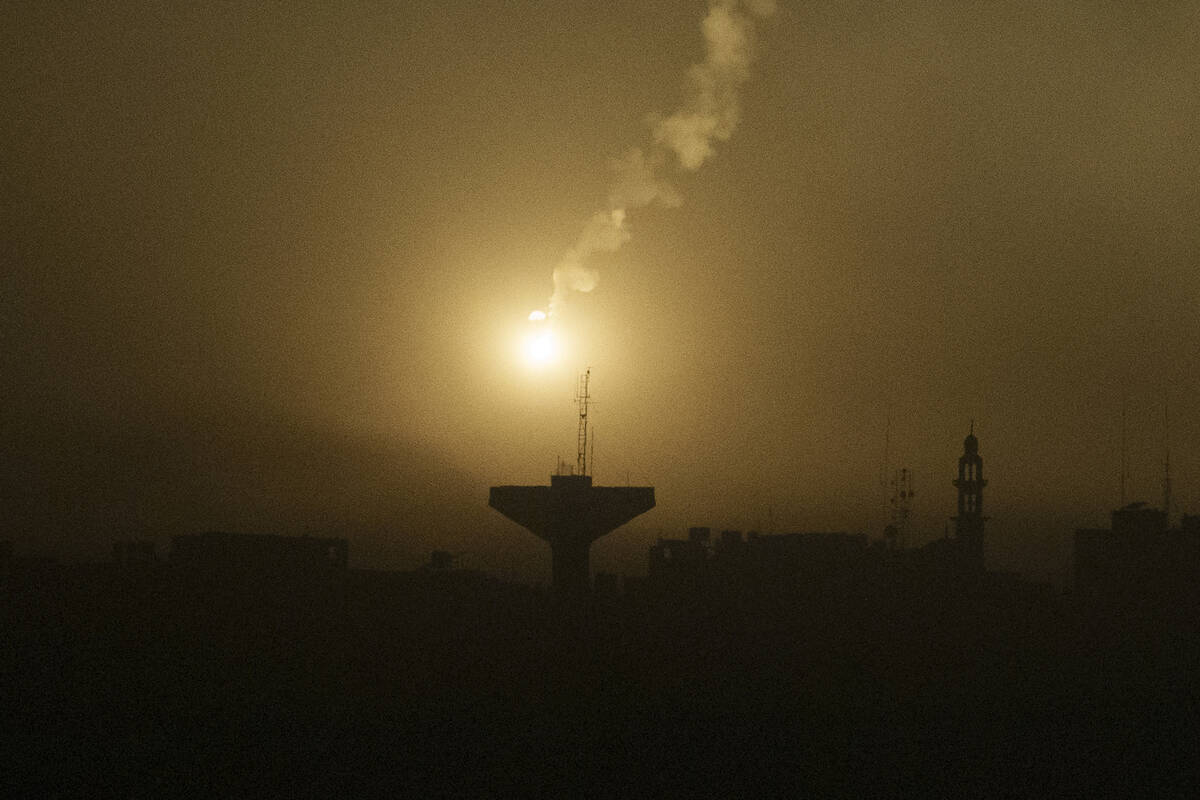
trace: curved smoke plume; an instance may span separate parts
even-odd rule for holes
[[[575,246],[566,252],[553,271],[553,293],[549,302],[549,313],[555,315],[571,291],[590,292],[598,282],[598,272],[586,263],[590,255],[617,250],[632,237],[626,223],[628,211],[656,204],[665,207],[677,207],[683,200],[671,184],[658,175],[672,154],[682,168],[693,172],[715,154],[714,143],[728,140],[738,125],[740,111],[739,89],[749,78],[754,52],[754,19],[770,16],[775,10],[775,0],[712,0],[702,25],[706,46],[706,60],[689,68],[687,93],[681,107],[668,116],[653,114],[648,117],[653,143],[648,151],[635,147],[610,164],[615,175],[606,210],[596,212],[587,222]]]

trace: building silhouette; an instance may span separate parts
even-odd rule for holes
[[[901,579],[978,583],[985,575],[983,491],[987,483],[983,476],[983,461],[972,425],[958,460],[958,475],[951,483],[957,490],[957,513],[953,518],[954,532],[918,548],[903,548],[895,520],[886,528],[884,540],[870,541],[866,535],[841,532],[762,533],[725,530],[714,543],[709,527],[691,527],[685,539],[660,538],[648,551],[647,579],[650,585],[668,589],[735,587],[739,585],[795,589]],[[907,483],[904,498],[912,496]]]
[[[174,565],[220,571],[302,574],[321,574],[346,571],[348,563],[348,543],[346,539],[302,536],[288,536],[210,531],[205,533],[173,536],[170,560]]]
[[[1184,515],[1178,528],[1169,528],[1167,512],[1134,502],[1112,512],[1110,529],[1077,529],[1074,536],[1073,566],[1075,591],[1083,598],[1093,601],[1159,601],[1170,604],[1196,605],[1200,598],[1200,515]]]
[[[552,475],[550,486],[499,486],[490,488],[488,505],[549,543],[552,557],[552,582],[555,593],[561,597],[582,598],[590,594],[589,549],[594,541],[655,506],[654,487],[593,487],[591,475]]]
[[[654,585],[669,589],[705,588],[716,589],[818,585],[835,578],[856,575],[870,562],[879,562],[883,556],[879,548],[872,548],[866,535],[840,532],[767,533],[724,530],[716,541],[712,543],[710,527],[691,527],[685,539],[660,538],[648,550],[648,579]]]
[[[590,369],[580,375],[576,401],[579,407],[576,460],[574,468],[564,472],[562,463],[548,486],[496,486],[489,489],[489,506],[550,544],[552,561],[552,584],[556,597],[576,603],[589,597],[592,592],[589,558],[590,547],[593,542],[655,506],[654,487],[595,487],[588,466],[588,421]]]

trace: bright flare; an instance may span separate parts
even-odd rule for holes
[[[558,354],[558,347],[551,332],[547,330],[536,333],[528,337],[525,342],[525,358],[531,365],[542,365],[552,362]]]
[[[535,310],[530,313],[529,318],[528,316],[529,321],[544,321],[547,317],[546,313],[540,310]]]

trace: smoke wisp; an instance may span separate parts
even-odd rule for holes
[[[597,211],[586,223],[576,243],[563,256],[553,271],[553,293],[548,304],[551,317],[560,311],[570,292],[590,292],[598,283],[598,272],[586,262],[594,254],[614,252],[632,237],[627,224],[627,211],[656,204],[662,207],[677,207],[683,200],[675,188],[659,174],[673,156],[683,170],[695,171],[715,154],[715,143],[728,140],[738,125],[740,111],[739,90],[749,78],[755,49],[754,20],[774,14],[775,0],[712,0],[702,25],[706,49],[705,60],[688,69],[686,95],[680,107],[668,116],[652,114],[647,117],[653,141],[647,151],[637,146],[610,163],[614,176],[606,210]]]

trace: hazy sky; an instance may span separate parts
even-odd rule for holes
[[[558,456],[574,459],[576,373],[593,367],[596,481],[656,485],[659,506],[616,546],[640,552],[650,537],[688,525],[877,531],[885,519],[880,478],[889,416],[891,464],[916,471],[917,540],[938,535],[955,504],[950,480],[972,417],[986,465],[993,559],[1033,569],[1074,526],[1096,524],[1117,504],[1122,398],[1128,410],[1129,497],[1161,502],[1164,402],[1169,406],[1172,473],[1179,510],[1200,512],[1200,98],[1200,6],[1192,2],[782,2],[761,21],[736,128],[694,172],[668,152],[658,171],[682,201],[628,210],[625,246],[587,259],[600,278],[592,293],[570,295],[555,322],[566,347],[557,365],[532,370],[519,354],[530,310],[547,306],[553,272],[596,212],[610,209],[614,159],[655,150],[654,123],[689,103],[688,67],[705,60],[704,2],[461,2],[19,4],[3,25],[3,289],[0,354],[6,391],[4,497],[18,549],[107,548],[113,529],[163,537],[177,529],[340,530],[356,539],[351,552],[399,565],[440,544],[479,554],[478,564],[543,556],[540,543],[485,508],[488,484],[546,482]]]

